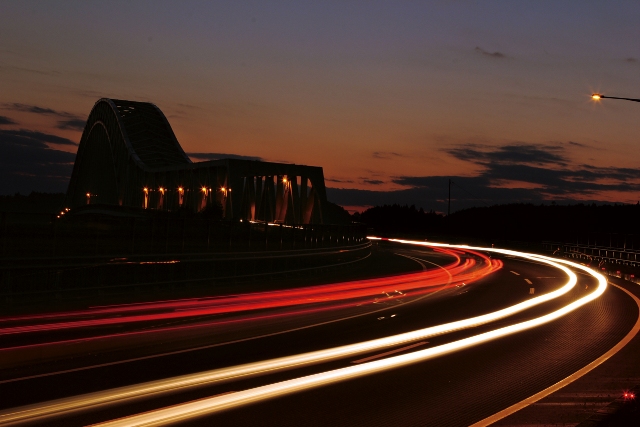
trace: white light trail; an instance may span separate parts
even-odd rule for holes
[[[542,317],[429,349],[287,381],[221,396],[215,397],[114,421],[104,425],[160,425],[214,412],[272,397],[380,371],[421,361],[542,324],[561,316],[600,295],[606,286],[606,280],[589,269],[570,262],[536,255],[506,250],[397,240],[398,242],[430,246],[443,246],[462,249],[492,251],[545,263],[563,270],[570,278],[564,286],[554,291],[488,314],[380,339],[297,355],[167,379],[17,408],[0,413],[0,426],[103,405],[117,403],[134,399],[240,378],[313,364],[369,352],[492,322],[565,294],[576,285],[577,275],[560,263],[584,270],[604,281],[593,293],[557,311]]]

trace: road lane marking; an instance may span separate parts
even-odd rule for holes
[[[541,406],[578,406],[582,407],[603,406],[607,406],[611,403],[607,401],[608,402],[555,402],[535,403],[532,405]]]
[[[413,348],[423,345],[428,343],[428,341],[423,341],[407,346],[394,350],[364,358],[356,360],[351,362],[353,364],[358,364],[377,359],[394,354]]]
[[[546,389],[527,398],[493,415],[471,425],[470,427],[482,427],[490,425],[540,400],[582,377],[606,361],[627,345],[640,331],[640,299],[625,289],[613,283],[609,282],[612,285],[628,294],[637,304],[639,311],[638,319],[633,327],[623,339],[603,355],[586,366],[562,380]]]
[[[524,279],[526,283],[531,284],[532,284],[532,281],[528,279]]]
[[[509,271],[515,275],[519,276],[520,274],[514,271]]]

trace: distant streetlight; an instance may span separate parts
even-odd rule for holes
[[[598,101],[601,99],[616,99],[632,101],[636,102],[640,102],[640,99],[629,98],[621,97],[616,97],[601,95],[603,94],[594,93],[591,97],[593,100]]]

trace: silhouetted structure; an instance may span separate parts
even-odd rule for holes
[[[206,210],[217,202],[223,207],[223,217],[297,224],[322,223],[326,194],[322,167],[231,159],[225,159],[193,163],[180,146],[164,114],[155,104],[103,98],[96,102],[88,118],[80,143],[65,203],[67,209],[89,204],[108,204],[160,210],[186,209],[198,212]]]

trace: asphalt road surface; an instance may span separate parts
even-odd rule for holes
[[[412,265],[410,274],[433,274],[427,287],[413,287],[402,281],[381,290],[379,285],[393,281],[395,276],[367,282],[375,292],[352,295],[349,299],[329,298],[328,290],[312,296],[325,299],[296,304],[271,304],[292,296],[277,294],[268,305],[247,310],[204,313],[200,316],[176,317],[176,307],[153,307],[154,318],[126,323],[112,322],[39,330],[38,326],[112,318],[127,318],[130,314],[67,313],[58,318],[10,320],[4,323],[5,336],[0,329],[4,369],[0,370],[0,404],[4,414],[15,413],[12,408],[121,387],[379,339],[494,312],[562,288],[569,279],[564,271],[537,261],[479,251],[447,253],[386,242],[385,256]],[[619,289],[609,286],[602,296],[553,321],[540,326],[426,360],[243,405],[209,415],[184,418],[186,425],[338,426],[405,425],[463,426],[474,424],[568,377],[614,347],[633,327],[639,316],[637,303]],[[103,422],[215,396],[230,396],[234,393],[307,376],[367,364],[436,347],[546,315],[594,292],[599,285],[597,279],[576,269],[577,283],[568,293],[498,320],[377,349],[283,369],[264,370],[255,374],[180,388],[142,398],[99,406],[93,405],[80,411],[31,420],[31,425],[84,425]],[[134,313],[150,313],[145,307],[136,307]],[[10,328],[22,327],[26,332],[10,332]]]

